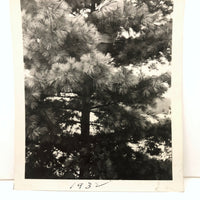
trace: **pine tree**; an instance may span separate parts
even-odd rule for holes
[[[170,87],[170,74],[166,72],[162,74],[156,73],[150,76],[150,72],[155,72],[157,67],[165,67],[170,64],[171,46],[171,1],[157,1],[156,6],[144,1],[119,0],[110,2],[102,7],[102,1],[38,0],[33,1],[21,0],[23,24],[23,31],[25,74],[26,124],[26,178],[73,178],[96,179],[171,179],[171,159],[158,160],[157,156],[163,153],[161,145],[170,152],[171,140],[170,119],[159,120],[155,112],[156,103]],[[141,169],[142,164],[145,168]]]

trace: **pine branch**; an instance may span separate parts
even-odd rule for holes
[[[70,122],[75,124],[79,123],[78,124],[82,123],[80,121],[72,120],[67,120],[67,122]]]
[[[61,132],[61,130],[59,126],[53,123],[49,117],[48,116],[44,109],[40,109],[40,112],[42,117],[45,122],[46,120],[46,123],[48,124],[50,131],[54,134],[58,134],[56,133]]]
[[[57,10],[64,1],[65,0],[61,0],[59,4],[53,9],[56,10]]]
[[[69,109],[68,110],[76,111],[80,111],[81,113],[82,109],[76,108],[74,108],[70,106],[64,106],[64,107],[59,110],[67,111],[65,110]]]
[[[107,104],[95,106],[90,108],[91,109],[93,109],[105,107],[116,104],[116,102],[112,102]]]
[[[90,125],[99,127],[103,127],[105,126],[95,123],[90,123]]]

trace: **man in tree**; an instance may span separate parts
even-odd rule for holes
[[[94,16],[99,19],[106,17],[110,17],[109,16],[117,13],[117,15],[120,14],[118,15],[123,15],[124,9],[124,0],[103,0],[93,13],[93,17]]]
[[[115,22],[117,21],[117,17],[119,19],[123,17],[124,7],[124,0],[103,0],[96,8],[92,13],[90,16],[90,20],[94,23],[96,24],[97,23],[100,30],[104,30],[104,31],[101,35],[100,43],[99,48],[101,51],[105,52],[108,47],[107,43],[113,43],[115,39],[117,36],[117,32],[115,31],[113,31],[113,26],[115,26]]]

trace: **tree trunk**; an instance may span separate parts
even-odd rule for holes
[[[85,140],[86,139],[87,139],[89,135],[89,130],[90,126],[89,128],[90,116],[90,98],[89,96],[87,97],[84,96],[82,100],[82,110],[81,125],[81,134]]]
[[[89,163],[90,159],[89,144],[88,138],[89,140],[90,126],[90,93],[88,85],[86,83],[84,90],[82,98],[82,108],[81,125],[81,129],[82,143],[83,141],[82,147],[80,153],[80,177],[78,178],[85,179],[89,178]]]

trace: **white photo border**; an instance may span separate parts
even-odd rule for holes
[[[143,181],[123,180],[79,180],[37,179],[25,179],[25,109],[24,86],[24,73],[23,54],[22,31],[22,23],[20,5],[20,0],[10,0],[12,33],[13,41],[14,70],[15,76],[15,156],[14,189],[19,190],[39,190],[84,191],[97,191],[99,192],[124,191],[184,191],[183,180],[183,137],[182,92],[182,59],[183,29],[184,7],[184,0],[174,0],[173,23],[172,52],[172,127],[172,153],[173,179],[169,181],[151,181],[147,180]]]

